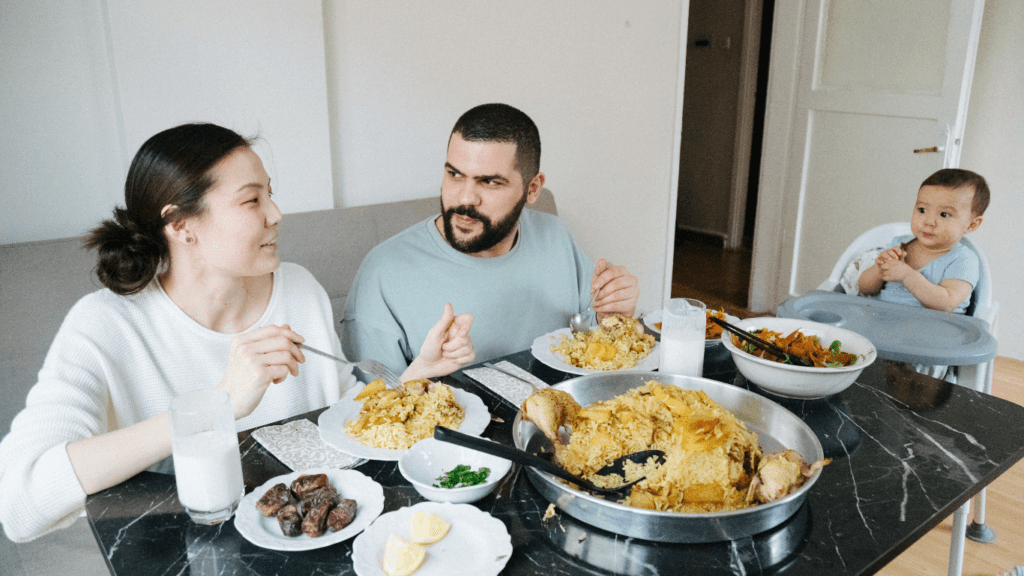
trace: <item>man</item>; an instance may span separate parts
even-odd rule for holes
[[[567,326],[570,314],[585,312],[592,302],[598,320],[611,315],[633,316],[639,294],[638,279],[621,266],[612,266],[602,259],[596,264],[581,251],[562,221],[552,215],[524,208],[538,199],[546,178],[539,170],[540,140],[536,125],[526,114],[506,104],[485,104],[469,110],[457,122],[450,136],[441,191],[441,214],[417,224],[375,247],[362,263],[346,301],[342,339],[346,358],[374,358],[400,373],[412,359],[435,321],[435,311],[450,302],[456,310],[474,314],[472,336],[478,361],[529,348],[536,337]]]

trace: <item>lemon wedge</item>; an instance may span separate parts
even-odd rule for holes
[[[414,543],[421,544],[432,544],[437,542],[444,538],[449,531],[450,525],[444,518],[436,514],[422,511],[415,511],[410,520],[410,529],[411,539]]]
[[[426,552],[423,547],[415,543],[407,541],[397,534],[391,533],[386,543],[382,566],[387,576],[409,576],[419,568],[425,559]]]

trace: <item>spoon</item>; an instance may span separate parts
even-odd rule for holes
[[[583,333],[587,332],[590,327],[590,318],[594,316],[593,307],[593,294],[587,309],[584,314],[577,313],[570,316],[569,325],[572,334]]]
[[[724,329],[742,339],[779,357],[784,357],[790,360],[792,364],[805,367],[814,367],[814,363],[790,353],[775,345],[751,334],[719,318],[713,316],[709,316],[709,320],[719,325]]]
[[[489,454],[543,471],[573,483],[582,488],[601,495],[622,495],[635,484],[645,478],[641,478],[614,488],[599,487],[587,480],[574,475],[547,460],[524,451],[495,442],[457,432],[442,426],[434,426],[434,439],[454,444]],[[648,450],[620,457],[607,466],[598,471],[598,475],[604,475],[614,472],[622,474],[623,465],[626,460],[644,464],[651,456],[656,457],[658,463],[662,464],[665,460],[664,452],[659,450]]]
[[[589,328],[589,324],[582,314],[577,313],[570,316],[569,325],[572,334],[583,333],[587,332]]]

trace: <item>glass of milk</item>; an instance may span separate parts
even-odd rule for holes
[[[660,345],[660,357],[659,372],[689,376],[702,377],[706,328],[706,307],[704,303],[694,299],[684,298],[675,298],[668,301],[663,311]]]
[[[179,501],[195,523],[210,525],[221,523],[231,517],[244,493],[240,454],[231,404],[227,392],[215,389],[204,389],[185,393],[173,399],[169,411],[172,430],[172,453]]]

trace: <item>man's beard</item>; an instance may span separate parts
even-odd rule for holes
[[[521,214],[526,204],[527,194],[525,190],[523,195],[515,207],[503,218],[493,225],[491,220],[477,211],[474,206],[458,206],[446,210],[442,201],[442,213],[445,236],[448,242],[454,249],[467,254],[473,254],[488,250],[509,236],[515,228]],[[482,225],[482,232],[475,237],[463,240],[455,237],[452,221],[452,216],[456,214],[469,217],[478,220]]]

